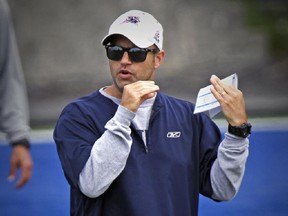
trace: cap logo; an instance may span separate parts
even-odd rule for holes
[[[156,40],[154,41],[157,41],[158,44],[160,40],[159,37],[160,39],[160,35],[159,31],[156,31],[156,32],[153,38]]]
[[[136,16],[128,16],[124,22],[122,23],[129,23],[136,24],[140,22],[140,18]]]

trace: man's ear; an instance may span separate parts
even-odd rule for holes
[[[162,63],[164,60],[165,56],[165,52],[164,50],[160,50],[159,52],[155,54],[155,62],[154,67],[155,69],[159,68]]]

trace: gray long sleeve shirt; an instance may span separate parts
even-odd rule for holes
[[[29,138],[29,122],[28,103],[25,82],[21,64],[17,47],[15,35],[11,19],[8,5],[6,1],[0,0],[0,130],[6,134],[9,141],[13,142]]]

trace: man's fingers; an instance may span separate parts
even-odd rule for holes
[[[220,96],[221,96],[219,92],[215,89],[216,88],[212,86],[210,89],[215,98],[220,102],[219,100],[221,99]]]
[[[10,164],[10,168],[8,177],[8,181],[13,181],[15,179],[17,167],[17,164],[12,160]]]
[[[16,185],[17,189],[18,188],[22,187],[31,177],[32,170],[33,166],[32,158],[31,158],[29,150],[26,147],[22,146],[14,146],[12,152],[11,156],[10,169],[8,179],[8,181],[13,181],[16,177],[17,170],[21,171],[20,178],[17,182]]]
[[[213,75],[212,74],[210,81],[216,91],[222,96],[223,96],[229,92],[228,90],[229,86],[222,82],[221,81],[217,76]]]
[[[20,178],[17,183],[16,186],[18,188],[22,187],[23,186],[30,180],[32,171],[32,166],[31,166],[27,164],[28,165],[23,165],[22,170],[22,172]]]
[[[154,97],[156,93],[154,92],[150,93],[149,93],[143,96],[143,100],[144,100]]]
[[[221,106],[223,112],[228,122],[232,125],[240,125],[245,122],[247,121],[247,117],[245,108],[245,104],[242,92],[232,86],[226,84],[221,81],[220,80],[217,76],[213,75],[210,80],[212,85],[211,90],[212,93],[216,99],[217,99]]]
[[[237,97],[240,91],[236,88],[230,85],[228,85],[221,81],[217,76],[213,75],[212,74],[210,81],[213,87],[216,91],[216,95],[214,94],[215,97],[218,98],[221,100],[221,97],[226,98],[230,98],[225,96],[227,96],[234,97],[232,98]],[[217,97],[216,96],[217,96],[218,94],[218,97]]]
[[[136,112],[141,104],[147,99],[153,97],[158,90],[159,90],[159,86],[155,85],[155,81],[138,81],[125,86],[124,89],[121,100],[121,105],[134,112]]]

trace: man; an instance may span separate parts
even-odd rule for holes
[[[9,181],[15,180],[17,169],[21,169],[22,172],[20,178],[16,183],[16,187],[19,188],[25,185],[31,177],[33,164],[29,149],[30,146],[29,141],[28,106],[25,82],[19,56],[13,27],[7,2],[4,0],[0,0],[0,131],[6,133],[8,139],[12,145],[12,150],[10,164],[10,172],[8,178]]]
[[[132,10],[118,17],[110,27],[108,35],[103,39],[102,43],[105,47],[109,63],[112,80],[112,84],[73,102],[64,109],[59,119],[54,132],[54,138],[65,175],[71,187],[71,215],[131,215],[136,216],[143,215],[164,216],[173,215],[198,215],[198,199],[199,193],[219,201],[232,199],[238,191],[243,175],[248,152],[247,130],[249,131],[243,96],[240,91],[223,83],[215,76],[211,76],[212,92],[219,102],[230,126],[230,132],[225,134],[225,138],[221,142],[221,135],[216,125],[204,114],[193,114],[194,105],[188,102],[165,95],[159,89],[154,80],[156,71],[164,61],[165,53],[162,48],[163,40],[163,30],[161,24],[150,14],[136,10]]]

